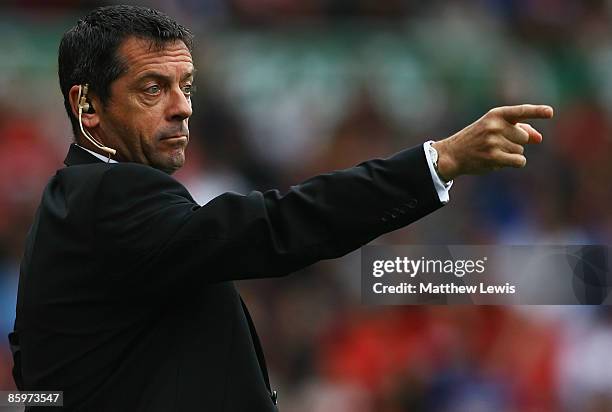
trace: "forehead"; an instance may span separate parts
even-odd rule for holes
[[[153,70],[157,72],[168,73],[178,72],[179,76],[193,71],[193,63],[191,54],[185,44],[180,40],[164,43],[161,48],[155,47],[153,41],[134,37],[130,37],[123,41],[118,50],[118,56],[123,60],[127,67],[126,74],[131,77],[136,77],[149,71]]]

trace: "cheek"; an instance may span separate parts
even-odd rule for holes
[[[126,129],[123,137],[131,141],[125,143],[134,150],[138,150],[136,146],[140,146],[140,150],[148,157],[153,155],[162,148],[159,139],[163,133],[164,125],[163,101],[149,101],[140,99],[136,96],[131,96],[126,99],[126,103],[121,111],[117,113]]]
[[[160,119],[156,114],[154,108],[149,108],[141,111],[138,114],[133,116],[131,125],[135,130],[137,135],[143,146],[155,146],[156,144],[160,128]]]

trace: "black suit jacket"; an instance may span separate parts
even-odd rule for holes
[[[251,319],[232,281],[239,279],[282,276],[322,259],[340,257],[382,234],[406,225],[441,207],[421,146],[406,150],[386,159],[372,160],[346,170],[320,175],[291,188],[284,196],[277,191],[224,194],[200,207],[181,184],[161,171],[136,163],[107,164],[72,144],[65,162],[68,167],[58,170],[48,184],[27,239],[20,275],[15,331],[10,337],[15,359],[14,376],[20,390],[63,390],[66,411],[275,411],[263,354]]]

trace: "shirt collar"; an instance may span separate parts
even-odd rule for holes
[[[108,156],[104,156],[100,154],[90,150],[75,143],[74,145],[88,152],[97,158],[105,162],[110,163],[118,163],[116,160],[112,159],[111,160]]]

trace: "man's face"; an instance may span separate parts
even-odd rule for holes
[[[110,99],[102,110],[95,109],[99,114],[100,122],[98,130],[105,144],[118,150],[118,159],[146,164],[169,173],[173,173],[182,166],[185,160],[185,149],[189,141],[188,119],[192,113],[190,96],[192,85],[194,68],[190,52],[182,41],[169,42],[161,49],[152,48],[149,40],[130,37],[121,44],[117,53],[127,66],[127,71],[113,82],[110,89]]]

